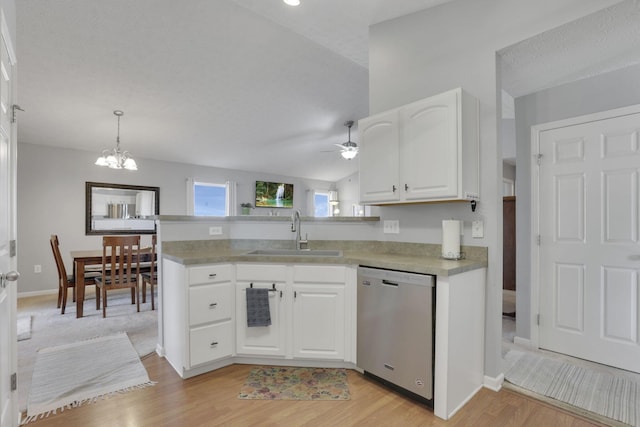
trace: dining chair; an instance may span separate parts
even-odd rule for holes
[[[151,309],[155,311],[154,292],[154,288],[157,284],[157,255],[156,251],[157,239],[157,235],[153,234],[152,237],[151,251],[150,258],[150,265],[148,269],[141,272],[142,280],[142,302],[146,304],[146,288],[148,283],[150,288],[151,304]]]
[[[97,308],[102,304],[103,318],[106,317],[107,297],[107,291],[130,288],[132,295],[132,304],[136,303],[138,313],[140,310],[139,291],[140,259],[140,235],[125,236],[103,236],[102,272],[100,276],[95,279],[96,286],[101,290],[96,296]]]
[[[72,298],[75,303],[76,298],[75,293],[75,277],[72,275],[68,275],[59,249],[59,237],[55,234],[50,235],[50,242],[57,269],[58,273],[58,293],[57,308],[61,308],[61,314],[65,313],[68,291],[70,287],[73,291]],[[84,284],[89,285],[94,284],[94,279],[101,273],[95,272],[88,272],[84,274]]]

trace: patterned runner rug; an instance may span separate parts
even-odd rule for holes
[[[315,368],[278,367],[255,367],[249,374],[238,396],[239,399],[288,400],[349,400],[350,396],[347,379],[347,375],[345,369]]]
[[[542,357],[532,353],[510,350],[505,356],[505,379],[512,384],[537,393],[632,426],[640,427],[640,383],[634,381],[625,377],[617,376],[608,373],[591,371],[567,362]]]
[[[27,416],[23,424],[54,414],[60,409],[78,406],[84,402],[94,402],[97,398],[152,385],[148,375],[126,333],[121,333],[114,335],[95,338],[40,350],[37,355],[27,403]]]

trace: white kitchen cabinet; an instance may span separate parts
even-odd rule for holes
[[[398,188],[400,180],[399,159],[399,117],[396,110],[382,113],[360,120],[358,126],[360,151],[358,156],[360,167],[359,175],[360,189],[360,203],[387,201],[385,202],[400,201],[400,192]]]
[[[286,302],[288,295],[288,271],[286,266],[274,264],[238,264],[236,270],[236,311],[237,315],[236,332],[237,355],[286,356]],[[247,327],[246,289],[252,286],[258,288],[269,288],[269,306],[272,325],[261,327]]]
[[[234,296],[233,292],[234,272],[233,265],[224,264],[218,265],[203,265],[189,267],[165,259],[162,264],[163,272],[163,312],[164,349],[166,358],[181,376],[186,377],[189,371],[203,364],[230,357],[234,354]]]
[[[345,298],[346,268],[342,266],[312,265],[268,265],[238,264],[237,269],[236,299],[237,327],[237,355],[272,356],[298,359],[345,360],[345,343],[347,326],[345,320]],[[252,284],[256,287],[269,289],[269,306],[271,315],[272,325],[267,327],[247,327],[246,318],[246,288]]]
[[[345,360],[345,332],[346,328],[345,315],[345,266],[293,266],[293,319],[292,323],[293,331],[293,358],[330,359]]]
[[[384,204],[467,200],[479,198],[479,147],[478,124],[478,101],[459,88],[360,120],[358,127],[360,135],[360,202],[371,204]]]

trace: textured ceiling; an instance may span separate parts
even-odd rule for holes
[[[18,141],[99,152],[115,145],[116,127],[115,108],[125,111],[121,124],[121,146],[137,157],[334,181],[357,171],[357,161],[342,160],[333,144],[347,141],[346,120],[357,120],[368,115],[368,25],[438,5],[449,0],[302,0],[302,5],[293,9],[278,0],[17,0],[18,98],[24,112],[19,114]],[[613,7],[502,50],[504,89],[515,97],[572,80],[637,63],[640,50],[638,0],[627,0]],[[357,128],[351,136],[357,143]]]
[[[440,0],[327,0],[306,2],[294,9],[277,0],[135,0],[18,0],[17,5],[17,47],[19,66],[18,93],[22,109],[18,124],[19,142],[65,147],[96,152],[115,146],[117,121],[112,112],[118,108],[125,113],[121,121],[121,146],[136,157],[335,181],[357,171],[357,161],[344,161],[333,144],[347,141],[346,120],[357,120],[368,115],[367,37],[369,24],[444,2]]]
[[[640,63],[640,2],[636,0],[627,0],[610,7],[523,41],[500,52],[503,61],[502,86],[514,98],[563,84],[623,68]]]

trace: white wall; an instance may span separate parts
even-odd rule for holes
[[[517,246],[516,273],[517,293],[516,310],[518,314],[516,320],[516,336],[530,340],[531,334],[531,287],[530,280],[531,250],[531,190],[531,126],[535,125],[632,105],[640,104],[640,64],[612,72],[521,97],[516,99],[517,162],[516,175],[516,222],[518,226],[516,233]]]
[[[392,108],[461,86],[480,100],[481,160],[481,194],[480,211],[475,215],[485,220],[485,238],[477,243],[489,246],[489,266],[487,278],[485,375],[496,377],[501,371],[502,213],[502,156],[498,133],[501,90],[497,85],[496,52],[517,42],[616,3],[616,1],[590,0],[458,0],[370,27],[369,77],[371,114]],[[458,217],[470,214],[466,205],[428,206],[410,209],[412,217],[417,215],[429,220],[424,224],[431,229],[425,233],[432,239],[439,235],[434,217]],[[381,215],[386,215],[386,210],[391,208],[381,208]],[[404,209],[397,214],[406,215]]]
[[[85,236],[85,181],[160,187],[160,215],[186,215],[186,181],[190,176],[204,181],[221,182],[232,180],[238,183],[237,202],[254,201],[255,179],[282,181],[294,184],[294,205],[306,215],[306,190],[310,188],[329,189],[333,183],[280,176],[190,165],[136,158],[139,171],[113,170],[93,165],[98,153],[76,150],[61,149],[24,143],[18,143],[17,207],[18,221],[18,270],[21,274],[19,293],[57,289],[57,273],[49,243],[50,234],[58,234],[66,268],[71,275],[72,262],[69,254],[70,250],[97,249],[101,247],[101,236]],[[33,273],[35,264],[42,266],[42,274]],[[256,209],[252,213],[267,214],[268,210]],[[150,236],[143,236],[143,244],[150,244]],[[291,210],[287,210],[281,215],[290,215]]]

